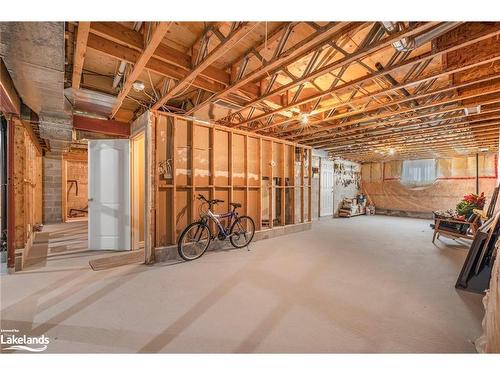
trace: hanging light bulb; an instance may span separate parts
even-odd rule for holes
[[[390,155],[394,155],[395,153],[395,149],[393,148],[389,148],[388,152]]]
[[[300,123],[303,125],[307,125],[309,122],[309,114],[305,113],[304,113],[302,115],[301,113],[300,119]]]
[[[132,87],[134,91],[139,92],[143,91],[145,88],[145,84],[141,81],[137,80],[133,82]]]

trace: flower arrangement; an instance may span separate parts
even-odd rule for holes
[[[478,209],[483,210],[485,203],[485,199],[484,192],[479,195],[475,194],[469,194],[464,196],[462,201],[459,202],[456,207],[457,213],[465,218],[469,217],[473,212],[474,209]]]

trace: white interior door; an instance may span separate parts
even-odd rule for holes
[[[130,189],[129,140],[119,140],[90,140],[88,146],[88,192],[89,196],[88,213],[88,245],[90,250],[131,250],[130,209]]]
[[[334,165],[333,161],[329,160],[321,159],[321,179],[320,202],[320,216],[333,216],[333,199],[334,177]]]

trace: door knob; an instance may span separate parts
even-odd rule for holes
[[[89,198],[88,201],[89,202],[93,201],[93,198]]]

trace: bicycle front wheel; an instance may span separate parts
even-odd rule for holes
[[[248,216],[241,216],[234,222],[231,228],[230,233],[230,241],[232,245],[236,248],[241,248],[246,246],[252,241],[255,231],[255,225],[253,219]]]
[[[181,258],[187,261],[193,260],[201,257],[208,248],[211,241],[211,233],[208,225],[202,222],[194,222],[186,227],[179,238],[178,245],[178,252]]]

